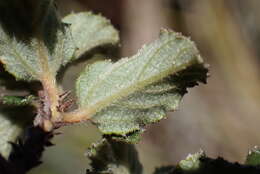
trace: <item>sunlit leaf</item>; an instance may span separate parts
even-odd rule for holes
[[[143,47],[137,54],[130,58],[124,58],[115,63],[108,61],[100,61],[88,66],[78,79],[76,88],[80,106],[80,110],[87,115],[92,115],[92,121],[97,124],[102,133],[125,139],[130,136],[135,138],[129,139],[126,141],[133,141],[138,140],[138,134],[143,131],[145,125],[159,121],[166,116],[166,111],[175,110],[178,106],[181,99],[185,92],[187,87],[191,87],[197,84],[197,81],[205,82],[207,71],[203,66],[203,62],[193,42],[177,33],[170,31],[162,30],[159,39],[148,45]]]
[[[95,15],[90,12],[84,12],[80,13],[73,13],[67,16],[63,19],[63,22],[70,24],[72,24],[70,26],[72,33],[73,38],[76,45],[78,49],[76,52],[76,58],[80,57],[82,55],[88,51],[98,46],[107,45],[109,44],[114,45],[118,43],[119,41],[119,36],[117,30],[111,25],[110,21],[99,15]]]

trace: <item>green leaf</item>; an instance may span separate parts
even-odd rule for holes
[[[202,151],[199,152],[194,154],[189,154],[187,158],[186,159],[179,162],[177,166],[169,166],[157,168],[154,174],[219,174],[225,173],[234,174],[232,173],[239,174],[255,174],[260,172],[260,170],[259,166],[246,165],[240,164],[237,162],[232,163],[220,157],[214,159],[207,157],[205,153]]]
[[[35,102],[36,97],[32,95],[30,95],[25,97],[17,96],[4,96],[0,98],[0,100],[4,105],[19,106],[33,105],[34,100]]]
[[[199,152],[194,154],[189,154],[185,160],[181,160],[178,165],[178,167],[182,169],[184,171],[194,171],[198,170],[201,166],[201,162],[200,159],[205,156],[204,152],[202,151]]]
[[[258,147],[254,147],[254,149],[250,150],[247,157],[245,164],[249,165],[258,166],[260,165],[260,149]]]
[[[135,142],[139,139],[138,134],[143,131],[145,125],[156,122],[166,117],[166,111],[175,110],[178,106],[182,97],[186,91],[186,87],[191,87],[197,84],[197,81],[205,82],[207,74],[207,70],[203,65],[203,61],[199,55],[198,51],[193,42],[179,34],[171,31],[162,30],[159,39],[148,45],[143,47],[137,54],[130,58],[124,58],[115,63],[108,61],[100,61],[86,67],[85,71],[81,75],[77,81],[76,89],[79,102],[82,113],[92,116],[92,121],[97,124],[102,133],[111,135],[115,138],[124,139]]]
[[[5,66],[6,70],[13,74],[16,78],[29,81],[34,80],[41,80],[44,73],[50,73],[55,76],[60,67],[68,63],[73,56],[75,49],[70,31],[69,26],[60,22],[56,10],[53,0],[42,0],[38,1],[32,0],[12,0],[8,1],[5,1],[0,4],[0,60]]]
[[[10,109],[1,107],[0,110],[0,154],[6,158],[8,158],[9,155],[11,151],[11,146],[10,142],[15,142],[17,138],[21,133],[25,124],[26,120],[24,109],[22,108],[17,109],[11,108]],[[23,115],[16,115],[20,112],[21,113],[23,113]]]
[[[107,45],[111,44],[114,45],[118,44],[119,40],[119,36],[117,30],[111,25],[110,21],[103,17],[99,15],[95,15],[90,12],[82,12],[80,13],[73,13],[67,16],[63,19],[63,22],[70,24],[71,24],[71,29],[73,38],[78,49],[76,52],[76,56],[74,57],[78,58],[90,50],[98,46]]]
[[[87,156],[90,158],[91,162],[90,164],[92,168],[86,172],[88,173],[86,174],[102,174],[106,173],[113,174],[141,174],[143,169],[141,164],[140,163],[138,158],[138,154],[134,146],[134,145],[114,141],[110,139],[104,139],[100,142],[92,145],[92,147],[88,149]]]
[[[0,143],[0,154],[6,158],[8,158],[9,154],[11,150],[11,144],[8,142],[14,142],[20,133],[21,133],[22,129],[16,125],[11,122],[13,121],[8,120],[6,116],[3,116],[3,114],[0,114],[0,138],[1,136]]]

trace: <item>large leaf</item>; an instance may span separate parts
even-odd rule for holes
[[[60,22],[56,10],[53,0],[41,0],[37,1],[33,0],[11,0],[9,1],[2,1],[0,4],[0,61],[4,64],[7,71],[14,75],[17,79],[21,79],[29,81],[32,80],[41,80],[45,74],[51,73],[54,77],[61,65],[65,65],[73,56],[75,49],[70,31],[69,26]]]
[[[108,20],[103,17],[99,15],[95,15],[90,12],[84,12],[80,13],[73,13],[67,16],[63,19],[63,22],[70,24],[71,24],[71,29],[73,38],[78,49],[75,56],[77,58],[81,56],[88,51],[98,46],[106,45],[110,44],[114,45],[118,43],[119,41],[119,36],[117,31],[111,24]]]
[[[115,63],[108,61],[100,61],[88,66],[78,79],[76,89],[80,107],[80,116],[69,118],[73,121],[81,121],[82,115],[87,117],[92,116],[93,122],[97,124],[102,133],[107,134],[114,135],[114,137],[126,139],[128,141],[137,141],[139,133],[143,131],[143,127],[148,124],[156,122],[165,117],[167,111],[176,109],[187,87],[191,87],[197,84],[197,80],[205,82],[207,71],[203,66],[203,62],[193,42],[177,33],[170,31],[162,30],[159,39],[152,43],[142,48],[137,54],[130,58],[124,58]]]

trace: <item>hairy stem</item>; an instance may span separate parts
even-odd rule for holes
[[[63,118],[62,122],[66,124],[67,123],[78,123],[84,121],[89,120],[93,114],[90,114],[92,113],[86,110],[79,109],[77,110],[76,110],[72,112],[65,113],[63,114]]]
[[[56,80],[55,76],[54,75],[50,70],[48,63],[48,56],[45,54],[48,52],[45,47],[43,41],[40,39],[39,38],[38,45],[38,52],[42,67],[42,71],[44,72],[41,78],[42,86],[43,84],[44,93],[46,96],[45,104],[44,104],[50,111],[49,115],[46,116],[49,117],[49,120],[44,120],[43,126],[44,130],[49,131],[51,131],[53,128],[53,123],[57,122],[62,119],[61,116],[62,115],[58,112],[57,108],[59,105],[59,91],[57,87]]]
[[[61,119],[61,115],[58,111],[57,108],[59,104],[59,91],[56,84],[56,79],[51,75],[45,74],[45,75],[42,79],[43,88],[47,98],[47,100],[45,104],[48,106],[51,112],[51,116],[50,114],[51,120],[53,122],[55,122]]]

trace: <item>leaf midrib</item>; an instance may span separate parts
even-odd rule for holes
[[[168,71],[165,71],[161,73],[160,74],[147,79],[132,86],[127,88],[125,88],[119,92],[115,95],[107,97],[103,100],[100,101],[85,108],[82,109],[89,115],[90,115],[90,117],[94,115],[97,111],[105,107],[110,104],[112,100],[116,100],[120,98],[121,97],[127,96],[128,94],[134,92],[132,91],[136,91],[144,85],[140,85],[140,84],[144,84],[148,85],[162,78],[162,76],[160,75],[164,74],[164,77],[168,75],[184,69],[189,66],[193,64],[195,60],[192,60],[187,63],[180,66],[171,71],[171,69],[168,69]],[[129,89],[134,89],[130,91]],[[122,95],[123,94],[125,95]]]
[[[103,83],[106,78],[113,72],[117,69],[125,64],[130,62],[133,61],[139,57],[133,57],[132,58],[128,58],[127,57],[128,61],[125,61],[118,66],[116,66],[116,63],[111,65],[113,66],[111,67],[109,72],[104,74],[103,78],[98,81],[97,81],[96,85],[91,86],[93,87],[89,90],[89,95],[85,97],[85,100],[89,100],[92,96],[96,88],[97,90]],[[143,69],[148,67],[148,63],[152,60],[157,57],[156,55],[157,53],[171,42],[175,42],[173,41],[177,39],[175,38],[171,39],[170,39],[166,42],[161,45],[161,47],[157,48],[157,49],[151,56],[151,57],[145,65],[141,71],[142,73],[143,71]],[[182,52],[186,50],[185,48],[191,48],[189,47],[185,47],[184,49],[180,50],[176,57],[178,57]],[[140,83],[141,83],[139,78],[141,74],[139,72],[139,76],[136,78],[135,82]],[[131,85],[132,86],[131,84],[127,89],[131,89]],[[123,90],[125,89],[120,89]],[[132,92],[134,92],[133,90]]]

